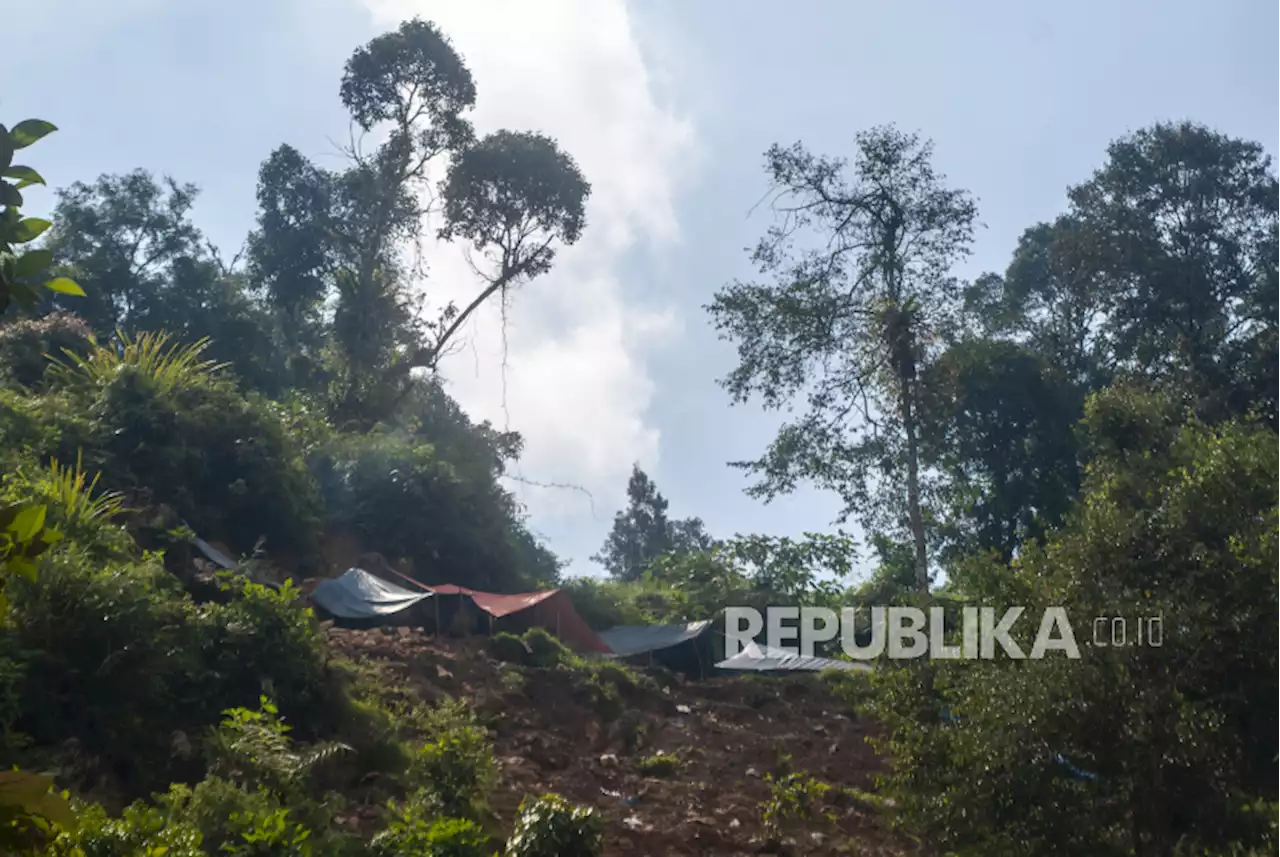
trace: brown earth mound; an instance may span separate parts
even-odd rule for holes
[[[662,673],[640,687],[623,688],[620,706],[604,710],[586,689],[582,670],[513,667],[490,658],[480,640],[434,639],[410,629],[328,629],[331,646],[352,659],[376,663],[399,683],[429,702],[446,695],[467,698],[489,724],[503,780],[491,804],[500,818],[509,824],[523,795],[554,792],[595,809],[605,823],[605,855],[732,855],[765,854],[822,855],[899,855],[915,853],[888,829],[883,810],[871,796],[882,762],[865,740],[875,728],[855,716],[812,675],[719,678],[688,682]],[[781,841],[770,841],[763,831],[761,811],[771,792],[765,775],[801,772],[834,786],[858,790],[828,798],[812,818],[785,826]],[[665,776],[648,775],[641,762],[659,753],[675,755],[679,765]]]

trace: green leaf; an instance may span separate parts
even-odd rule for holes
[[[41,218],[29,217],[19,222],[13,239],[13,243],[25,243],[33,240],[43,233],[52,225],[50,221]]]
[[[26,306],[31,306],[36,302],[39,296],[35,290],[27,284],[22,282],[10,282],[8,285],[9,297]]]
[[[33,277],[41,273],[52,263],[53,257],[52,251],[45,249],[37,249],[26,252],[18,259],[14,268],[14,278]]]
[[[6,563],[7,569],[26,578],[31,581],[35,581],[38,575],[38,567],[33,560],[23,557],[12,557]]]
[[[14,153],[14,147],[8,136],[8,132],[4,125],[0,124],[0,169],[8,168],[12,162],[12,158]]]
[[[14,149],[20,149],[30,145],[52,132],[57,130],[56,126],[46,121],[35,119],[29,119],[21,122],[10,131],[9,136]]]
[[[23,198],[16,187],[0,180],[0,205],[4,205],[13,208],[20,208],[23,203]]]
[[[50,775],[16,771],[0,771],[0,811],[0,816],[8,817],[11,809],[16,808],[28,814],[40,816],[63,827],[69,827],[76,822],[67,798],[48,792],[55,779]]]
[[[17,188],[21,188],[35,184],[45,185],[46,183],[42,176],[36,171],[30,167],[19,165],[13,165],[1,170],[0,175],[1,176],[18,180]]]
[[[23,543],[31,541],[43,528],[47,509],[42,505],[30,505],[25,507],[18,513],[10,527],[16,540]]]
[[[78,283],[71,279],[66,277],[57,277],[47,281],[44,285],[46,288],[57,293],[76,296],[85,296],[85,293]]]

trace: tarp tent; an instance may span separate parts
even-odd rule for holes
[[[607,654],[609,649],[576,611],[569,596],[561,590],[554,589],[528,593],[506,594],[482,592],[450,584],[423,587],[438,596],[465,596],[479,610],[490,617],[490,631],[519,633],[532,627],[541,627],[557,636],[569,647],[579,652]]]
[[[532,627],[541,627],[554,634],[576,652],[608,654],[609,650],[577,612],[567,594],[558,589],[527,593],[505,594],[483,592],[451,584],[427,585],[389,567],[380,570],[397,578],[414,589],[405,590],[380,577],[368,575],[384,585],[412,596],[417,592],[424,598],[434,596],[431,610],[426,613],[424,624],[430,623],[438,634],[450,628],[461,603],[470,605],[489,617],[488,629],[475,628],[471,630],[506,631],[519,633]]]
[[[820,671],[826,669],[851,670],[869,670],[873,667],[866,663],[816,657],[807,657],[779,649],[747,642],[739,653],[716,664],[716,669],[769,672],[776,671]]]
[[[599,637],[614,656],[634,662],[653,661],[682,672],[704,674],[707,665],[712,659],[708,632],[712,626],[712,619],[697,622],[647,626],[618,626],[599,632]]]
[[[353,568],[337,578],[321,581],[311,593],[311,600],[326,613],[337,620],[375,623],[389,620],[412,621],[418,618],[412,608],[433,596],[430,592],[415,592],[395,585],[361,569]]]
[[[227,555],[212,545],[197,536],[193,536],[192,541],[196,547],[204,557],[211,561],[221,569],[230,569],[236,567],[236,562]]]

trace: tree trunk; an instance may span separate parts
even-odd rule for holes
[[[919,471],[918,430],[915,420],[915,413],[911,397],[914,392],[910,379],[904,379],[903,417],[907,448],[907,485],[909,524],[914,545],[916,586],[921,593],[927,595],[929,591],[929,580],[926,537],[920,498]]]

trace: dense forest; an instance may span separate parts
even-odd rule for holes
[[[0,129],[0,446],[4,524],[0,686],[0,848],[16,853],[93,857],[228,854],[595,854],[590,814],[553,796],[530,800],[508,838],[484,799],[494,776],[485,732],[464,703],[410,706],[327,654],[323,635],[292,582],[324,575],[328,546],[345,538],[417,580],[508,592],[562,586],[593,627],[713,618],[730,604],[1063,606],[1086,628],[1094,616],[1162,616],[1162,646],[1093,648],[1082,659],[885,661],[845,696],[851,709],[881,725],[882,789],[897,828],[924,853],[976,855],[1264,855],[1277,846],[1277,481],[1279,185],[1263,147],[1191,122],[1157,124],[1115,140],[1098,171],[1067,190],[1059,217],[1027,227],[1004,270],[965,281],[953,273],[972,245],[978,205],[933,168],[931,142],[893,127],[867,129],[841,157],[781,143],[764,154],[775,219],[751,254],[760,276],[717,288],[706,319],[737,351],[736,367],[721,382],[733,401],[786,413],[776,437],[757,459],[729,464],[752,475],[750,494],[765,501],[811,485],[840,497],[843,518],[802,537],[709,533],[700,517],[674,517],[657,485],[637,466],[598,561],[609,577],[562,579],[563,562],[535,536],[503,477],[522,453],[522,436],[469,418],[438,377],[475,309],[521,288],[536,302],[539,279],[587,228],[588,179],[554,140],[533,130],[476,134],[467,116],[482,95],[445,33],[416,19],[356,50],[341,73],[340,94],[355,130],[342,168],[324,169],[283,144],[264,159],[258,176],[256,225],[235,259],[210,244],[190,215],[199,188],[143,169],[63,186],[50,220],[22,216],[23,193],[40,184],[38,142],[55,128],[37,119]],[[435,305],[423,257],[434,241],[468,246],[476,278],[470,303]],[[209,582],[192,575],[192,534],[227,545],[243,562]],[[372,840],[343,829],[336,807],[354,795],[385,806]],[[848,521],[867,535],[863,546],[836,529]]]

